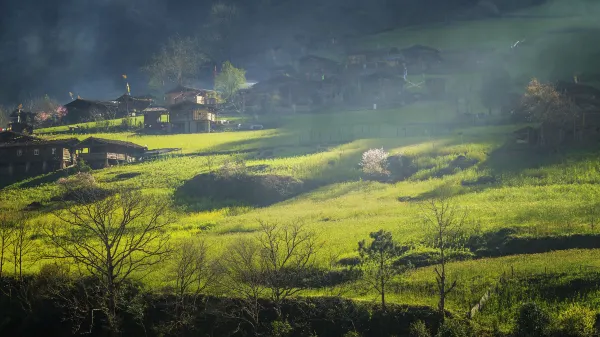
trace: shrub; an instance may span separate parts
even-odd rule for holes
[[[535,303],[525,303],[520,308],[517,317],[515,330],[514,332],[516,336],[527,337],[539,337],[548,336],[548,328],[550,324],[550,318],[548,314]]]
[[[361,337],[361,334],[359,332],[355,331],[350,331],[346,332],[343,336],[344,337]]]
[[[561,336],[582,337],[594,336],[595,312],[590,309],[577,304],[573,304],[559,314],[556,324],[556,328]]]
[[[292,326],[288,323],[290,322],[277,320],[271,323],[273,335],[275,337],[284,337],[290,335],[290,334],[293,330]]]
[[[431,333],[428,328],[426,324],[422,321],[421,320],[411,323],[410,328],[410,336],[413,337],[431,337]]]
[[[391,173],[387,170],[388,164],[387,158],[388,160],[389,153],[382,148],[380,149],[370,149],[363,153],[361,162],[360,163],[363,173],[368,175],[379,176],[387,176]]]
[[[464,322],[454,319],[446,319],[442,324],[439,329],[435,337],[467,337],[472,336],[472,332],[470,331],[470,327]]]
[[[217,173],[218,176],[223,179],[227,179],[244,175],[247,171],[245,162],[242,160],[226,160],[223,164],[219,169]]]
[[[68,192],[71,192],[76,190],[85,189],[93,188],[96,184],[95,178],[89,173],[84,172],[80,172],[70,177],[65,178],[61,178],[56,182],[60,187]]]

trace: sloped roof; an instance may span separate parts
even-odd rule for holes
[[[189,101],[185,100],[187,101],[182,101],[171,105],[167,108],[170,110],[179,110],[191,107],[192,108],[204,108],[208,109],[212,108],[211,106],[197,103],[195,102]]]
[[[0,143],[19,142],[24,142],[36,140],[36,139],[41,140],[41,139],[36,137],[12,131],[3,131],[1,132],[0,133]]]
[[[81,99],[79,98],[65,105],[65,107],[72,107],[83,104],[84,105],[95,105],[114,106],[118,106],[118,102],[116,101],[103,101],[93,100]]]
[[[53,145],[65,145],[71,147],[78,143],[78,139],[74,138],[47,140],[35,137],[28,136],[16,133],[13,133],[24,137],[23,139],[0,143],[0,148],[20,147],[27,146]]]
[[[160,107],[156,106],[158,107],[149,107],[142,110],[143,113],[150,112],[168,112],[168,109],[164,107]]]
[[[131,148],[141,150],[146,150],[147,148],[131,142],[115,140],[104,139],[104,138],[89,137],[76,145],[76,148],[82,148],[91,145],[91,143],[96,142],[94,143],[117,145]]]

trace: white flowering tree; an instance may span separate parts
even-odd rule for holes
[[[370,149],[363,153],[361,162],[360,163],[363,173],[374,176],[388,176],[391,174],[388,170],[388,161],[389,153],[382,148],[378,149]]]

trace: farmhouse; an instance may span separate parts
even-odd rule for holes
[[[96,120],[97,118],[108,119],[112,119],[116,117],[119,107],[119,102],[115,101],[103,101],[87,100],[79,98],[65,105],[68,112],[66,117],[69,123],[76,123]]]
[[[171,105],[179,103],[186,101],[205,105],[211,105],[215,106],[217,103],[218,95],[217,91],[205,89],[200,89],[182,86],[180,85],[165,94],[165,100],[167,105]]]
[[[129,116],[133,113],[138,113],[149,107],[154,101],[151,96],[143,96],[137,97],[126,94],[116,99],[115,101],[118,102],[118,111],[117,116],[120,117],[125,116]]]
[[[85,161],[93,168],[99,168],[117,164],[139,161],[144,155],[147,149],[147,148],[130,142],[104,139],[100,138],[90,137],[75,145],[74,147],[77,152],[77,157]]]
[[[201,104],[189,101],[185,101],[169,106],[170,116],[169,115],[170,122],[168,125],[168,132],[182,133],[210,132],[211,126],[211,122],[215,122],[215,110],[214,106]]]
[[[10,176],[31,176],[64,168],[72,165],[75,160],[75,155],[72,150],[74,145],[79,141],[76,138],[55,140],[46,140],[10,131],[0,132],[0,174],[6,174]]]
[[[337,75],[339,70],[339,66],[337,62],[324,58],[311,55],[303,57],[298,60],[298,69],[300,74],[308,81],[321,81],[327,78]]]
[[[152,130],[165,130],[168,128],[169,118],[169,111],[164,107],[147,107],[142,111],[144,120],[144,128]]]
[[[26,132],[30,134],[33,133],[35,116],[35,113],[30,112],[26,112],[19,108],[12,112],[9,116],[10,121],[8,125],[8,129],[15,132],[20,133]]]

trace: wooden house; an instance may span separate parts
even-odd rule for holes
[[[22,109],[15,109],[9,116],[10,121],[7,129],[19,133],[25,133],[32,134],[34,129],[35,113],[23,111]]]
[[[155,100],[150,96],[143,96],[137,97],[126,94],[116,99],[115,101],[118,102],[118,117],[129,116],[140,113],[145,109],[149,107]]]
[[[147,150],[146,146],[141,146],[130,142],[90,137],[75,145],[74,147],[77,152],[77,157],[83,160],[93,168],[107,167],[111,165],[135,162],[141,160]]]
[[[73,165],[76,158],[72,148],[79,142],[76,138],[53,140],[46,140],[10,131],[0,132],[0,174],[5,174],[9,176],[32,176],[64,168]]]
[[[302,78],[308,81],[320,81],[336,76],[339,72],[339,64],[332,60],[312,55],[308,55],[303,57],[298,60],[298,72],[301,74]]]
[[[117,117],[119,106],[119,102],[115,101],[103,101],[87,100],[79,98],[65,105],[68,112],[66,118],[69,123],[74,123],[87,122],[102,119],[113,119]]]
[[[317,93],[317,87],[309,81],[304,81],[291,76],[278,76],[259,82],[251,87],[245,94],[247,110],[257,112],[290,112],[305,111],[309,110]]]
[[[146,107],[142,112],[144,120],[144,128],[152,130],[167,130],[169,122],[169,112],[167,108],[163,107]]]
[[[187,133],[210,132],[211,128],[211,123],[214,123],[216,119],[215,113],[216,111],[214,106],[201,104],[189,101],[184,101],[167,107],[170,113],[169,117],[168,132],[179,133]]]
[[[199,104],[216,106],[218,99],[218,94],[215,90],[201,89],[193,88],[180,85],[165,94],[165,100],[167,105],[171,105],[183,102],[191,102]]]

